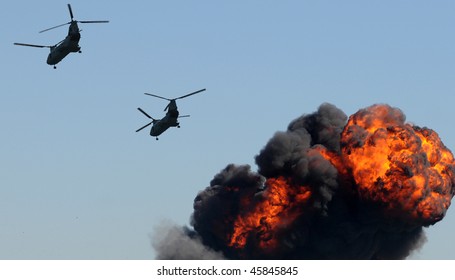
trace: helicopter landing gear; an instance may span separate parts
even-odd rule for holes
[[[156,138],[157,142],[159,139],[157,136]]]
[[[58,68],[54,65],[53,68],[56,69]]]

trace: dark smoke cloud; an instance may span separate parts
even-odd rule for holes
[[[291,177],[299,183],[303,183],[311,182],[317,187],[313,189],[320,196],[318,200],[314,201],[314,205],[325,209],[338,185],[337,179],[338,175],[337,169],[328,161],[321,156],[314,148],[324,148],[336,152],[340,152],[340,135],[348,117],[341,110],[330,104],[324,103],[319,107],[318,111],[312,114],[301,116],[290,123],[286,132],[277,132],[255,158],[256,163],[259,167],[258,173],[267,178],[281,176]]]
[[[301,116],[290,123],[286,131],[276,133],[255,158],[258,168],[257,172],[252,171],[250,166],[230,164],[214,177],[209,186],[199,193],[194,200],[194,212],[191,217],[191,225],[193,229],[172,227],[165,240],[155,242],[154,247],[160,259],[204,259],[225,257],[231,259],[404,259],[414,250],[420,248],[426,240],[422,226],[389,217],[375,204],[360,200],[353,190],[354,180],[347,175],[349,171],[336,166],[320,153],[331,153],[337,155],[341,153],[340,138],[348,118],[341,110],[330,104],[322,104],[315,113]],[[268,178],[286,177],[293,183],[288,187],[296,189],[293,193],[299,193],[297,185],[306,185],[311,193],[311,198],[296,206],[281,206],[295,213],[297,218],[286,221],[270,236],[270,225],[265,222],[256,228],[252,228],[246,239],[246,246],[239,248],[229,243],[237,217],[245,217],[255,205],[265,200],[270,193]],[[276,246],[265,248],[260,243],[272,239],[277,240]],[[398,115],[390,115],[390,117],[405,122],[400,110]]]

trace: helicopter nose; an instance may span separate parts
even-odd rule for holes
[[[51,65],[55,65],[56,64],[53,58],[52,54],[49,54],[47,60],[47,64]]]

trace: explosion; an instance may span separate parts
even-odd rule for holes
[[[454,195],[455,175],[455,163],[452,153],[443,144],[436,132],[428,128],[422,128],[406,123],[404,114],[398,109],[385,105],[376,105],[360,110],[349,118],[341,110],[330,104],[322,104],[316,113],[302,116],[291,122],[286,132],[277,132],[255,158],[259,172],[252,172],[249,165],[229,165],[213,178],[209,186],[195,198],[191,223],[195,230],[186,229],[187,235],[201,243],[211,251],[222,253],[226,258],[237,259],[396,259],[405,258],[425,241],[423,227],[433,225],[444,217]],[[180,258],[167,252],[167,258]]]
[[[273,250],[278,245],[273,235],[278,232],[281,228],[285,228],[301,215],[302,208],[300,206],[309,198],[311,194],[308,187],[302,186],[292,186],[284,177],[267,179],[263,196],[259,202],[252,204],[253,209],[246,211],[245,215],[239,215],[235,221],[233,231],[228,246],[239,248],[245,247],[251,232],[255,232],[258,237],[258,245],[261,250]],[[245,209],[249,208],[251,203],[248,199],[244,199],[241,203],[241,207]]]
[[[351,117],[342,134],[342,158],[352,173],[360,198],[364,200],[370,200],[382,205],[391,215],[403,216],[406,221],[417,224],[428,225],[433,224],[443,218],[453,196],[454,168],[454,162],[453,155],[444,145],[435,132],[427,128],[421,128],[405,123],[400,110],[381,105],[377,105],[360,111]]]

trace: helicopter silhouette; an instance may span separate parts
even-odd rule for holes
[[[63,40],[56,44],[52,46],[18,43],[14,43],[14,45],[41,48],[49,48],[50,52],[47,59],[47,64],[55,66],[54,67],[56,70],[56,65],[67,56],[71,52],[76,52],[81,53],[81,47],[79,46],[79,42],[81,37],[80,33],[81,31],[78,26],[78,23],[106,23],[110,22],[106,20],[88,21],[80,21],[74,20],[73,12],[70,4],[67,4],[70,15],[71,21],[66,23],[43,30],[38,33],[42,33],[65,25],[69,25],[68,35]]]
[[[158,136],[171,127],[180,127],[178,120],[178,118],[189,117],[189,115],[179,115],[178,106],[177,108],[176,100],[185,98],[196,94],[205,91],[205,88],[173,99],[171,99],[148,93],[144,93],[147,95],[162,99],[168,100],[169,103],[164,110],[165,112],[167,109],[166,115],[161,119],[155,119],[148,114],[140,108],[136,108],[148,118],[152,120],[152,121],[135,131],[138,132],[147,127],[152,125],[150,131],[150,135],[154,137],[158,140]]]

